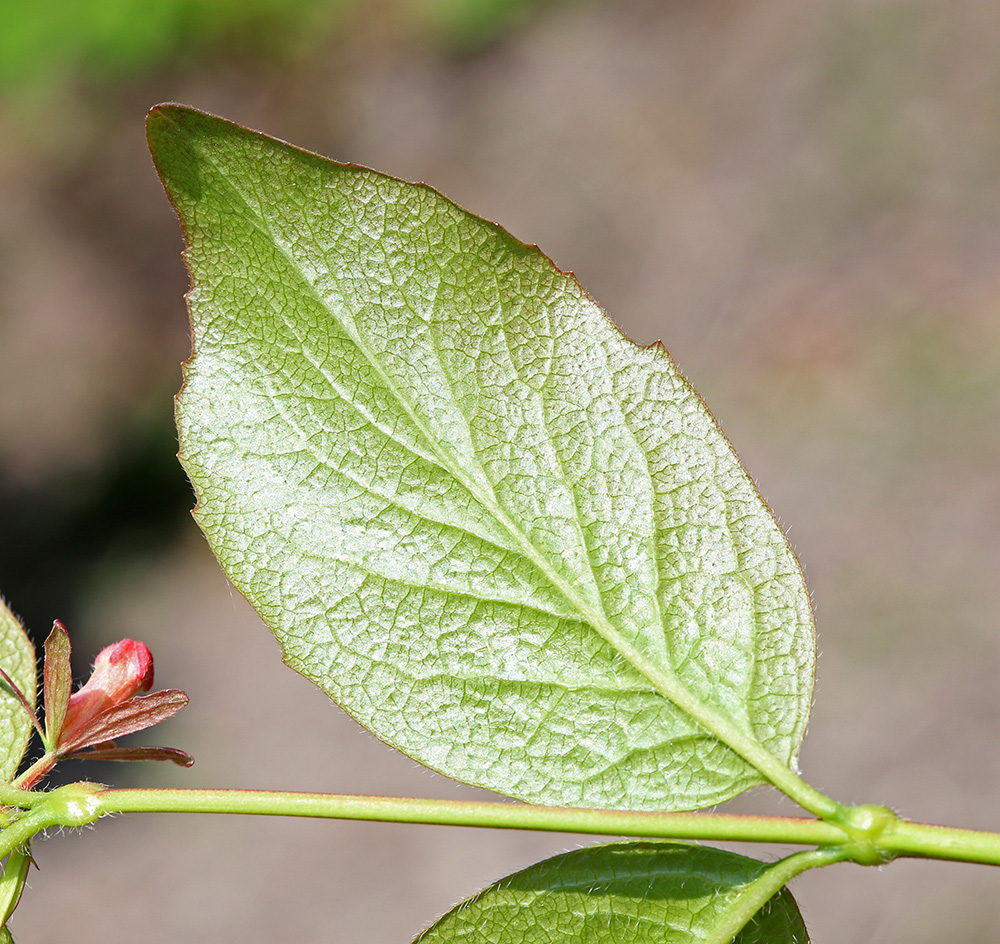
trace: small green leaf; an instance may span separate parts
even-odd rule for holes
[[[195,514],[222,565],[279,638],[288,664],[310,678],[381,738],[437,770],[524,800],[569,805],[675,809],[708,806],[789,770],[806,725],[812,694],[815,638],[801,570],[773,518],[706,408],[660,346],[641,348],[622,335],[572,277],[498,227],[469,214],[431,189],[318,157],[217,118],[172,104],[155,108],[148,119],[151,151],[187,237],[194,352],[177,405],[182,458],[199,498]]]
[[[601,944],[611,941],[627,941],[631,944],[730,944],[808,944],[808,936],[794,899],[786,889],[779,892],[732,939],[732,914],[741,907],[740,897],[755,894],[754,882],[769,870],[763,863],[729,852],[701,846],[660,842],[606,844],[556,856],[506,878],[455,907],[415,940],[414,944]]]
[[[34,705],[36,694],[36,665],[34,648],[21,624],[4,602],[0,598],[0,666],[20,690],[28,704]],[[11,692],[6,682],[0,682],[0,778],[5,783],[11,781],[27,748],[33,725],[32,720],[21,700]]]
[[[43,696],[45,715],[45,740],[47,749],[52,751],[56,750],[72,690],[71,645],[69,636],[63,625],[57,619],[44,644],[43,687]]]

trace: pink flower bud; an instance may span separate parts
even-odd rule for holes
[[[104,649],[97,656],[92,675],[85,685],[70,696],[59,740],[61,746],[74,744],[97,716],[110,707],[123,703],[138,693],[147,691],[152,687],[154,674],[152,655],[144,643],[126,638]]]

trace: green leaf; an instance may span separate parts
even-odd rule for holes
[[[506,878],[455,907],[415,940],[414,944],[443,944],[458,941],[469,944],[604,944],[609,941],[627,941],[631,944],[728,944],[743,921],[745,903],[755,914],[736,936],[734,944],[807,944],[808,936],[796,904],[788,890],[782,890],[758,911],[758,882],[769,870],[761,862],[709,847],[661,842],[605,844],[556,856]]]
[[[32,860],[28,848],[16,849],[9,853],[3,867],[0,877],[0,930],[6,929],[6,923],[18,905],[25,885],[28,873]],[[0,944],[11,938],[4,938],[0,932]]]
[[[644,348],[625,338],[573,279],[540,253],[425,187],[319,157],[212,116],[168,104],[149,115],[150,148],[187,238],[194,353],[178,403],[181,456],[199,498],[195,515],[225,570],[281,641],[286,660],[384,740],[440,772],[521,799],[567,805],[677,810],[714,804],[766,779],[788,777],[811,707],[814,656],[812,616],[800,569],[773,518],[706,408],[660,345]]]
[[[35,705],[36,679],[36,664],[34,648],[17,618],[0,597],[0,666],[20,690],[28,704]],[[0,681],[0,780],[6,783],[11,781],[27,748],[33,726],[32,721],[20,699],[11,692],[7,683]]]

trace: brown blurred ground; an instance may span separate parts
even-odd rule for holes
[[[399,25],[385,3],[307,56],[277,64],[238,54],[122,84],[78,87],[26,122],[22,105],[0,113],[10,130],[0,141],[0,500],[72,505],[138,436],[161,458],[174,450],[163,430],[187,345],[179,235],[144,150],[142,114],[158,100],[182,100],[330,155],[429,183],[543,249],[578,278],[630,334],[645,343],[660,337],[712,408],[783,523],[804,565],[816,603],[822,653],[815,715],[801,760],[806,778],[844,802],[886,802],[910,818],[1000,830],[1000,536],[1000,7],[985,0],[674,2],[554,3],[486,46],[459,53]],[[507,872],[576,843],[572,837],[348,824],[153,816],[123,818],[36,845],[39,868],[12,924],[19,942],[404,942],[454,902]],[[193,705],[155,737],[196,754],[196,768],[104,773],[145,783],[471,796],[376,743],[279,662],[278,646],[227,584],[181,511],[152,543],[102,543],[98,567],[88,556],[88,527],[40,557],[23,579],[33,595],[65,576],[74,594],[52,587],[95,647],[127,634],[153,647],[160,683],[187,689]],[[976,943],[993,941],[1000,918],[1000,872],[983,868],[905,861],[877,872],[846,866],[801,878],[794,890],[817,944]],[[733,806],[791,811],[761,791]],[[128,515],[147,515],[158,494],[140,490]],[[171,508],[187,503],[183,485],[167,474]],[[36,624],[68,615],[33,603]],[[0,587],[18,609],[18,588],[0,571]]]

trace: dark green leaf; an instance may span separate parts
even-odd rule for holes
[[[699,846],[658,842],[638,842],[597,846],[551,858],[502,880],[454,908],[418,938],[414,944],[606,944],[613,941],[634,944],[730,944],[716,939],[742,896],[755,893],[752,883],[768,870],[763,863],[725,851]],[[808,936],[792,896],[784,889],[769,901],[736,936],[734,944],[807,944]]]

